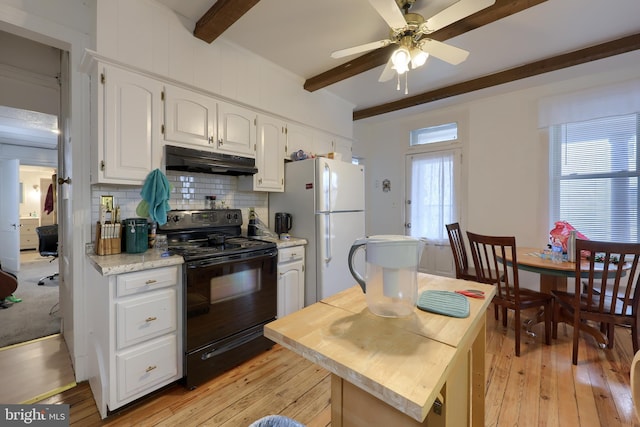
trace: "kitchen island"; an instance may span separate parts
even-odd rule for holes
[[[484,425],[485,354],[485,313],[495,292],[494,286],[419,273],[419,292],[429,289],[451,290],[476,289],[485,291],[486,299],[469,298],[470,314],[468,318],[455,318],[415,309],[413,314],[404,318],[385,318],[374,315],[368,310],[364,295],[359,287],[355,286],[276,321],[265,326],[265,336],[332,372],[331,395],[332,427],[342,427],[362,425],[443,426]]]

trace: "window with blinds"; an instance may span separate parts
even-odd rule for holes
[[[591,240],[639,243],[638,192],[638,161],[637,136],[640,125],[640,113],[617,116],[550,126],[550,230],[556,220],[566,220]]]

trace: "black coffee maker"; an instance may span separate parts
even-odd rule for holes
[[[292,227],[292,218],[291,214],[287,213],[280,212],[275,214],[274,230],[280,238],[282,234],[288,233]]]

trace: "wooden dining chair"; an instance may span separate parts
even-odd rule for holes
[[[556,303],[554,317],[553,336],[557,337],[558,322],[563,321],[573,325],[573,346],[572,363],[577,366],[578,356],[578,341],[581,329],[585,329],[601,338],[608,348],[613,348],[614,340],[614,329],[616,324],[630,326],[634,353],[639,350],[638,324],[639,320],[640,294],[638,287],[639,276],[637,267],[640,259],[640,244],[593,241],[577,239],[576,244],[576,253],[587,253],[588,257],[586,262],[576,262],[576,277],[581,277],[583,286],[577,286],[573,293],[557,290],[552,291]],[[602,264],[602,273],[596,273],[594,269],[597,262]],[[589,325],[587,321],[596,322],[596,327]]]
[[[497,288],[493,303],[502,308],[503,318],[503,326],[507,327],[507,310],[513,310],[515,319],[515,355],[520,357],[520,348],[522,324],[521,317],[521,310],[543,307],[544,311],[545,335],[545,344],[550,345],[551,341],[553,306],[553,295],[539,292],[525,288],[520,288],[516,252],[516,244],[515,237],[504,237],[480,235],[467,231],[477,279],[479,282],[496,284]],[[510,266],[504,261],[509,252],[513,261]]]
[[[473,281],[477,281],[477,277],[475,273],[470,270],[464,237],[458,222],[450,224],[447,224],[446,227],[453,256],[456,274],[456,278],[459,279]],[[499,318],[498,305],[494,304],[494,316],[497,321]]]
[[[452,251],[454,260],[456,275],[457,279],[476,281],[476,277],[475,273],[470,273],[468,259],[463,236],[459,223],[446,224],[446,227],[450,244]]]

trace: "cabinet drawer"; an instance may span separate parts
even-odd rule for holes
[[[300,260],[304,259],[304,253],[305,251],[304,246],[295,246],[286,248],[278,249],[278,263],[289,262]]]
[[[146,394],[150,391],[150,387],[178,375],[177,350],[177,339],[175,333],[154,341],[117,354],[116,358],[117,374],[117,400],[121,401],[140,393]]]
[[[118,297],[135,294],[165,287],[176,285],[178,278],[178,266],[159,268],[118,275],[116,282],[116,292]]]
[[[177,326],[177,308],[176,293],[175,289],[166,289],[116,302],[116,334],[117,348],[122,349],[126,347],[149,339],[164,334],[175,331]]]

